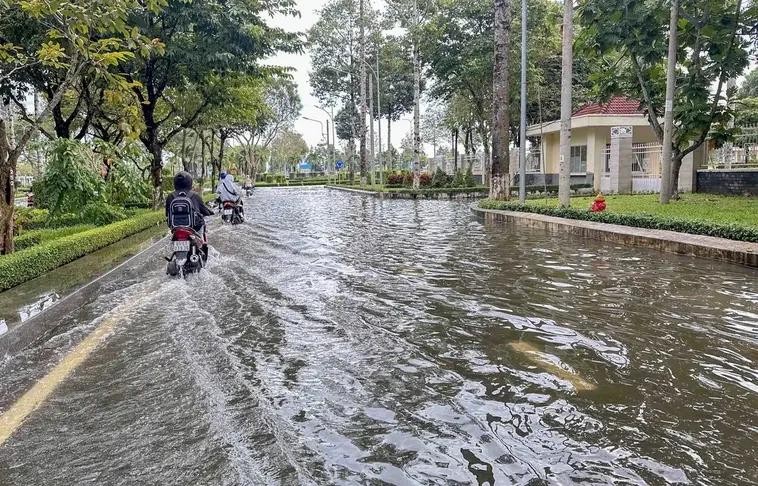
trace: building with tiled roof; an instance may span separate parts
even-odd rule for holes
[[[644,115],[644,112],[639,101],[621,96],[615,96],[605,103],[592,103],[585,105],[577,110],[572,116],[577,117],[592,115],[614,116],[637,115]]]

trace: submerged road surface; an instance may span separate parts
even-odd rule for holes
[[[463,202],[381,201],[366,196],[313,190],[258,190],[246,206],[250,221],[239,227],[213,225],[212,242],[219,254],[206,273],[185,282],[167,280],[160,252],[130,266],[121,279],[105,284],[78,311],[66,316],[52,309],[42,316],[55,323],[54,330],[24,351],[0,362],[0,485],[65,484],[521,484],[755,484],[758,477],[758,273],[750,269],[500,225],[484,226]]]

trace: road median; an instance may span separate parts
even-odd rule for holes
[[[592,239],[631,246],[655,249],[660,251],[716,260],[745,265],[758,268],[758,243],[750,241],[741,241],[713,236],[680,232],[670,230],[611,223],[607,220],[574,218],[554,216],[548,210],[536,210],[531,206],[520,206],[508,203],[494,204],[488,200],[472,204],[471,208],[488,222],[507,223],[541,229],[555,233],[566,233]],[[561,210],[564,215],[573,214]]]
[[[112,244],[149,228],[164,223],[165,215],[161,210],[142,214],[108,225],[91,229],[38,244],[11,254],[0,257],[0,292],[9,289],[27,281],[35,278],[88,254]]]

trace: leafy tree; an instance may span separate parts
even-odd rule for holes
[[[738,97],[742,99],[747,98],[754,98],[758,97],[758,68],[753,68],[747,75],[740,88],[738,95]]]
[[[131,20],[149,36],[161,39],[166,45],[165,55],[142,51],[137,52],[134,60],[123,72],[136,82],[133,90],[140,104],[145,127],[140,139],[152,156],[151,174],[155,190],[154,204],[160,204],[161,198],[163,147],[181,131],[199,123],[204,112],[224,98],[222,91],[224,85],[213,80],[234,74],[258,76],[267,70],[260,66],[261,60],[279,51],[295,51],[299,49],[298,36],[268,25],[267,19],[276,15],[297,15],[294,0],[270,0],[263,2],[248,0],[207,0],[202,2],[172,1],[160,12],[141,12]],[[200,96],[193,110],[183,110],[173,103],[169,94],[187,90],[197,92]]]
[[[155,12],[162,6],[164,0],[72,0],[65,2],[10,0],[0,4],[0,18],[26,17],[44,26],[43,30],[34,30],[37,39],[26,39],[18,43],[5,40],[6,33],[12,26],[6,23],[1,26],[0,36],[4,39],[0,47],[0,95],[3,107],[0,119],[0,241],[4,253],[13,252],[14,177],[18,160],[41,123],[61,101],[68,90],[83,74],[91,73],[117,83],[124,80],[113,75],[111,69],[133,56],[131,49],[153,52],[160,49],[160,42],[148,43],[139,30],[128,25],[128,17],[136,11]],[[43,110],[35,115],[17,137],[8,130],[8,105],[11,99],[21,99],[26,88],[23,80],[28,70],[41,66],[62,73],[56,87]],[[10,31],[8,37],[19,37]]]
[[[405,37],[390,36],[380,40],[379,55],[379,71],[381,86],[381,103],[380,114],[387,119],[387,146],[391,148],[392,132],[392,123],[397,121],[404,115],[413,110],[414,102],[414,83],[411,47]],[[389,161],[391,167],[395,158],[385,159]]]
[[[738,92],[737,100],[735,102],[735,124],[738,129],[747,126],[758,125],[758,68],[754,68],[746,77]]]
[[[309,153],[309,147],[305,141],[299,133],[289,130],[283,130],[275,139],[271,146],[272,156],[275,163],[279,165],[282,169],[287,168],[288,171],[294,171],[295,166]]]
[[[297,86],[291,79],[283,77],[276,77],[271,79],[266,83],[262,109],[255,120],[251,119],[240,127],[243,128],[236,135],[236,139],[244,148],[243,172],[255,179],[259,166],[259,153],[267,150],[277,135],[286,129],[290,129],[302,111],[302,105]]]
[[[414,120],[413,124],[414,152],[413,188],[418,189],[420,185],[420,176],[422,149],[421,130],[421,118],[422,72],[424,64],[421,51],[424,33],[424,26],[437,9],[436,3],[432,0],[387,0],[387,6],[389,17],[407,29],[409,42],[411,46],[411,54],[413,70],[413,94]]]
[[[448,129],[446,125],[447,113],[447,109],[444,105],[436,104],[427,107],[422,124],[422,133],[424,140],[433,145],[433,157],[437,157],[437,149],[441,142],[447,139]]]
[[[672,195],[677,195],[679,174],[684,157],[698,149],[710,134],[718,141],[728,140],[733,134],[730,124],[732,109],[727,100],[736,94],[726,88],[727,81],[741,74],[754,54],[758,40],[758,5],[737,0],[690,0],[680,11],[677,86],[674,108],[674,125],[672,159]],[[663,2],[619,0],[585,0],[580,3],[579,16],[582,26],[580,41],[586,55],[594,55],[606,64],[592,78],[598,93],[605,97],[621,93],[640,100],[647,113],[650,124],[662,144],[663,128],[660,122],[665,110],[665,66],[669,13],[669,6]]]

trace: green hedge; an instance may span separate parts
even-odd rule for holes
[[[25,249],[6,256],[0,256],[0,291],[6,290],[22,283],[40,276],[56,268],[153,226],[163,223],[165,219],[164,213],[161,211],[145,213],[126,220],[60,238]]]
[[[415,190],[410,188],[388,188],[385,192],[399,194],[425,195],[446,194],[488,194],[488,188],[484,187],[461,187],[459,188],[427,188]]]
[[[758,229],[734,224],[722,224],[705,221],[697,221],[668,218],[647,214],[621,214],[609,212],[594,213],[585,209],[569,208],[562,208],[533,205],[521,205],[517,203],[487,199],[479,202],[479,207],[486,209],[492,209],[533,213],[572,219],[598,222],[650,229],[656,229],[723,238],[734,240],[752,242],[758,242]]]
[[[77,225],[68,227],[48,229],[43,229],[28,231],[23,233],[14,239],[15,250],[18,251],[43,243],[89,230],[96,227],[93,225]]]
[[[259,188],[272,187],[303,186],[325,185],[330,184],[330,185],[337,184],[346,184],[350,181],[344,180],[336,181],[333,179],[304,179],[300,180],[290,180],[283,183],[275,183],[259,182],[254,186]]]

